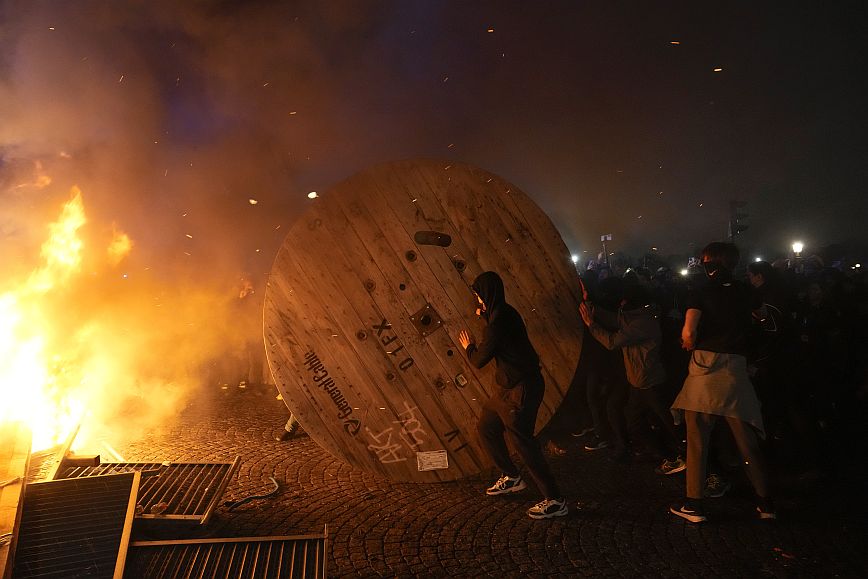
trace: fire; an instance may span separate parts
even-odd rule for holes
[[[72,191],[73,196],[71,200],[65,204],[58,221],[49,225],[49,239],[43,244],[41,254],[45,264],[33,273],[29,281],[26,293],[35,292],[39,294],[45,294],[58,284],[65,282],[72,275],[77,272],[81,262],[82,241],[78,238],[77,232],[86,222],[80,190],[75,186]]]
[[[222,287],[191,277],[169,265],[154,272],[152,268],[129,264],[130,271],[119,270],[135,246],[135,241],[117,227],[88,222],[80,189],[74,187],[55,221],[49,224],[39,253],[33,252],[32,265],[9,267],[0,280],[0,422],[15,421],[27,423],[33,432],[33,450],[45,449],[62,442],[80,425],[73,450],[99,453],[106,442],[122,443],[172,419],[206,381],[226,380],[239,350],[245,352],[247,336],[238,332],[237,310],[232,308],[238,294],[227,295]],[[177,278],[166,274],[180,272]]]
[[[75,332],[71,335],[59,335],[67,330],[55,318],[63,308],[64,289],[80,270],[84,245],[78,233],[86,221],[80,190],[73,188],[71,199],[65,204],[57,221],[48,225],[49,236],[41,248],[41,265],[11,290],[0,292],[0,417],[0,421],[21,421],[29,425],[33,432],[33,449],[47,448],[62,441],[80,420],[84,406],[80,393],[88,378],[86,370],[80,364],[82,333]]]
[[[109,263],[112,265],[118,265],[130,252],[133,245],[132,241],[127,234],[113,229],[113,237],[108,247],[107,252]]]

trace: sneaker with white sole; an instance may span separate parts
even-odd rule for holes
[[[571,436],[579,438],[583,437],[593,432],[594,432],[594,426],[589,427],[581,428],[575,432],[571,432]]]
[[[526,488],[526,484],[520,475],[516,477],[510,477],[506,475],[503,475],[490,487],[486,490],[486,494],[491,496],[516,492],[520,491]]]
[[[703,496],[709,498],[719,498],[725,495],[727,491],[731,489],[731,483],[720,476],[716,474],[710,474],[706,480],[706,484],[704,489]]]
[[[606,441],[595,435],[589,442],[584,445],[584,449],[588,451],[595,451],[610,447],[610,442]]]
[[[562,499],[544,499],[529,509],[527,513],[530,518],[537,519],[543,519],[563,516],[567,515],[569,511],[566,501]]]
[[[668,460],[664,459],[660,466],[655,468],[655,473],[662,475],[669,475],[684,471],[687,467],[685,462],[680,456],[673,460]]]
[[[693,500],[688,499],[681,502],[670,505],[670,512],[675,515],[680,517],[692,523],[700,523],[706,521],[707,519],[701,507]]]

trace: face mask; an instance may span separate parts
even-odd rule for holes
[[[481,316],[486,311],[486,307],[482,299],[479,295],[474,293],[477,300],[477,305],[476,314],[477,316]]]

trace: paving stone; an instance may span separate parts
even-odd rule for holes
[[[175,421],[118,448],[127,461],[229,461],[241,455],[241,464],[223,499],[229,501],[271,490],[271,475],[280,482],[280,491],[274,498],[252,501],[232,511],[220,507],[202,537],[319,533],[327,523],[329,531],[328,567],[331,576],[392,577],[578,577],[773,577],[864,576],[868,563],[866,510],[849,510],[835,495],[850,482],[830,481],[831,488],[812,495],[783,494],[778,501],[782,519],[767,525],[754,519],[748,485],[739,481],[734,494],[712,502],[713,522],[696,527],[670,516],[667,504],[683,495],[683,476],[661,477],[653,473],[653,462],[636,460],[629,468],[609,464],[602,455],[581,451],[577,442],[568,455],[549,459],[571,507],[568,517],[532,522],[524,511],[539,499],[533,487],[509,497],[486,497],[483,490],[499,474],[493,471],[441,485],[397,483],[354,469],[323,451],[306,435],[283,442],[272,440],[286,422],[287,410],[268,387],[253,387],[201,393]]]

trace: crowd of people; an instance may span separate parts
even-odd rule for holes
[[[725,496],[742,469],[755,490],[757,515],[765,520],[777,517],[772,497],[778,475],[785,473],[806,481],[817,481],[832,474],[828,448],[864,434],[868,384],[868,282],[859,268],[843,270],[831,268],[812,271],[759,261],[740,268],[738,249],[731,243],[710,243],[688,275],[675,275],[664,267],[654,272],[639,267],[616,273],[604,265],[580,273],[584,294],[580,314],[587,327],[578,371],[559,411],[540,438],[550,454],[565,454],[580,445],[584,452],[606,454],[610,460],[646,469],[639,456],[655,457],[653,470],[662,477],[685,471],[685,497],[669,506],[672,514],[695,524],[707,520],[706,500]],[[502,384],[504,402],[485,411],[479,429],[504,473],[487,494],[515,492],[526,486],[513,462],[503,458],[500,440],[506,434],[515,440],[527,436],[526,416],[536,416],[537,403],[530,411],[524,408],[525,392],[518,398],[508,391],[523,383],[513,376]],[[527,512],[533,519],[564,515],[568,511],[546,464],[527,444],[517,446],[545,500]],[[536,356],[532,350],[497,351],[487,330],[481,346],[469,341],[465,345],[472,363],[492,359],[511,368]],[[506,342],[502,328],[496,332],[499,345]],[[516,408],[524,422],[514,420]]]

